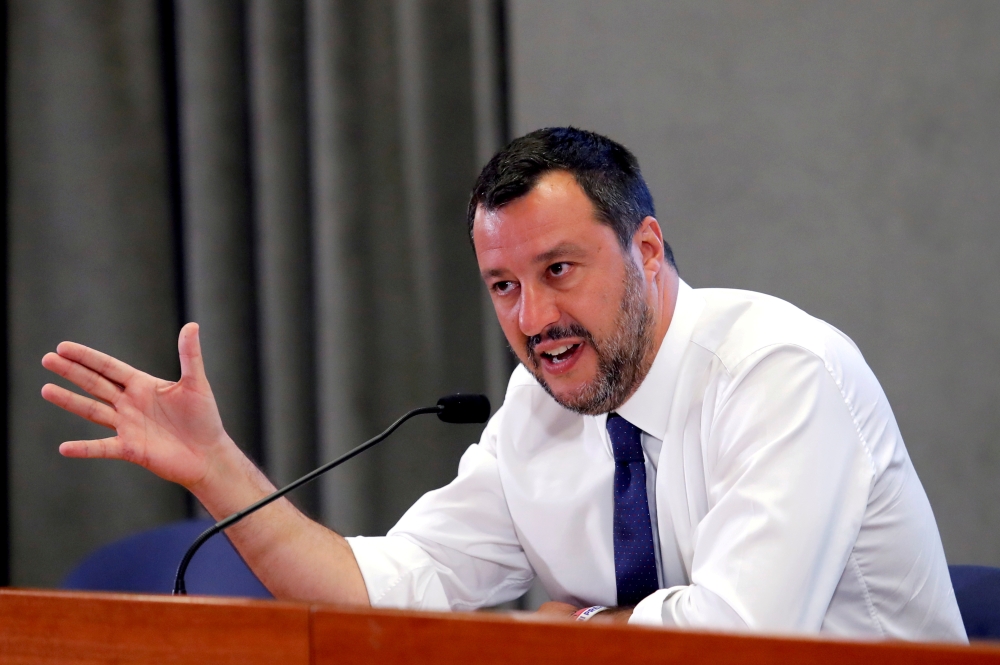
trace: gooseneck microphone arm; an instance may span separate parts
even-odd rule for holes
[[[185,574],[193,556],[208,539],[265,506],[379,443],[386,438],[405,422],[416,415],[435,413],[445,422],[465,423],[484,422],[488,419],[490,410],[488,399],[481,395],[453,395],[441,398],[436,406],[419,408],[409,411],[393,423],[383,432],[346,453],[243,509],[221,520],[198,536],[183,556],[176,574],[173,591],[173,595],[186,595]]]

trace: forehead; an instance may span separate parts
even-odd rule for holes
[[[571,174],[561,171],[545,174],[529,193],[493,211],[486,211],[481,207],[477,210],[473,226],[473,237],[480,269],[484,273],[500,269],[513,269],[514,265],[532,260],[556,247],[572,244],[583,250],[599,251],[609,242],[618,243],[611,226],[598,221],[593,204]]]

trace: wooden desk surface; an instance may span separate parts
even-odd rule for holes
[[[473,613],[448,614],[382,611],[359,612],[315,606],[312,620],[314,663],[359,662],[439,664],[503,664],[535,662],[550,665],[669,663],[727,665],[752,665],[796,663],[831,664],[876,662],[880,665],[947,663],[986,663],[1000,665],[1000,644],[965,646],[779,638],[610,625],[544,621],[525,615]]]
[[[878,661],[878,665],[949,663],[1000,665],[1000,644],[964,646],[899,643],[874,643],[729,635],[714,633],[541,621],[529,615],[480,613],[445,614],[376,610],[352,610],[320,605],[229,599],[0,589],[0,662],[21,665],[44,663],[278,663],[301,664],[352,663],[477,664],[538,662],[552,665],[590,663],[662,663],[751,665],[796,662],[817,664]]]
[[[0,660],[3,664],[66,663],[236,663],[247,664],[280,663],[310,665],[310,607],[304,604],[198,597],[175,598],[168,596],[63,592],[2,589],[0,593]]]

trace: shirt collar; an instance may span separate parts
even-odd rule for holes
[[[661,440],[665,438],[670,410],[677,382],[681,361],[702,308],[702,301],[684,281],[680,279],[676,302],[671,322],[648,373],[634,394],[615,411],[624,418],[645,432]]]

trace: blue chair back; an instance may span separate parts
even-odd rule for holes
[[[968,565],[948,566],[965,629],[970,639],[1000,639],[1000,568]]]
[[[107,545],[89,555],[73,569],[61,584],[62,589],[145,593],[171,593],[175,574],[182,556],[196,537],[215,522],[207,519],[199,519],[176,522],[134,535]],[[224,534],[217,534],[207,541],[192,559],[185,578],[188,593],[194,595],[233,596],[256,598],[272,598],[272,596],[245,564]]]

